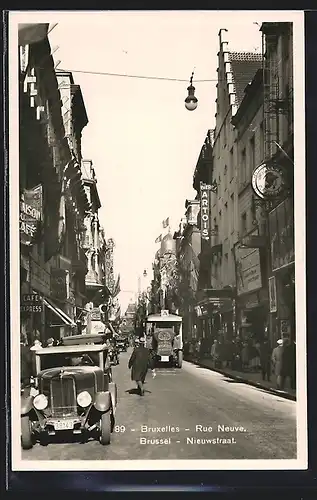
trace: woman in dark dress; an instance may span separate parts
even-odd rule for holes
[[[152,358],[150,354],[150,350],[144,346],[144,339],[139,339],[131,355],[128,365],[129,369],[131,369],[131,379],[137,383],[137,387],[140,395],[144,397],[144,384],[147,373],[149,368],[151,368],[154,374]]]

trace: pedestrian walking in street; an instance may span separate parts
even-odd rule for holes
[[[271,373],[271,348],[268,339],[265,339],[260,347],[260,361],[262,377],[262,380],[265,380],[267,377],[267,381],[270,381]]]
[[[141,396],[144,396],[144,384],[147,373],[149,368],[153,369],[152,370],[153,376],[155,376],[154,364],[149,349],[145,347],[144,339],[135,339],[135,347],[128,362],[128,366],[131,371],[131,379],[136,382],[138,391]]]
[[[283,339],[279,339],[277,342],[277,346],[273,349],[272,356],[272,363],[274,371],[276,378],[277,387],[282,390],[283,390],[285,382],[285,377],[283,363],[283,357],[284,345]]]

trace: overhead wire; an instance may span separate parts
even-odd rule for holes
[[[183,79],[163,77],[153,76],[136,75],[132,75],[116,73],[105,72],[82,70],[64,69],[60,69],[57,71],[64,72],[79,73],[84,74],[88,74],[104,76],[109,76],[120,77],[153,80],[174,81],[177,82],[188,82],[188,79]],[[204,79],[200,80],[195,80],[195,83],[212,82],[218,82],[218,79]]]

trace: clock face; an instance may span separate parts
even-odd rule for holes
[[[252,186],[256,194],[261,198],[268,198],[268,199],[277,197],[283,190],[285,185],[284,174],[281,168],[277,166],[269,166],[264,163],[255,169],[252,178]]]

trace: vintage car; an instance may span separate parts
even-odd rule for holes
[[[116,343],[117,349],[120,351],[118,352],[127,351],[127,348],[126,339],[122,337],[118,337],[120,338],[117,338]]]
[[[162,310],[160,314],[149,315],[146,319],[146,332],[145,345],[151,350],[154,362],[167,365],[168,364],[180,368],[182,367],[183,355],[182,322],[182,317],[172,314],[165,310]]]
[[[66,346],[72,345],[87,344],[106,344],[108,337],[109,339],[109,335],[105,333],[93,333],[91,334],[85,334],[73,335],[65,337],[62,340],[62,344]]]
[[[83,443],[90,437],[98,439],[102,445],[110,445],[111,437],[115,422],[115,415],[117,400],[117,387],[113,381],[107,357],[107,346],[103,344],[86,344],[78,341],[77,345],[65,345],[38,349],[35,353],[36,367],[36,381],[37,395],[21,396],[21,444],[23,449],[30,449],[36,441],[47,445],[50,437],[62,432],[66,435],[66,431],[75,435],[79,435]]]

